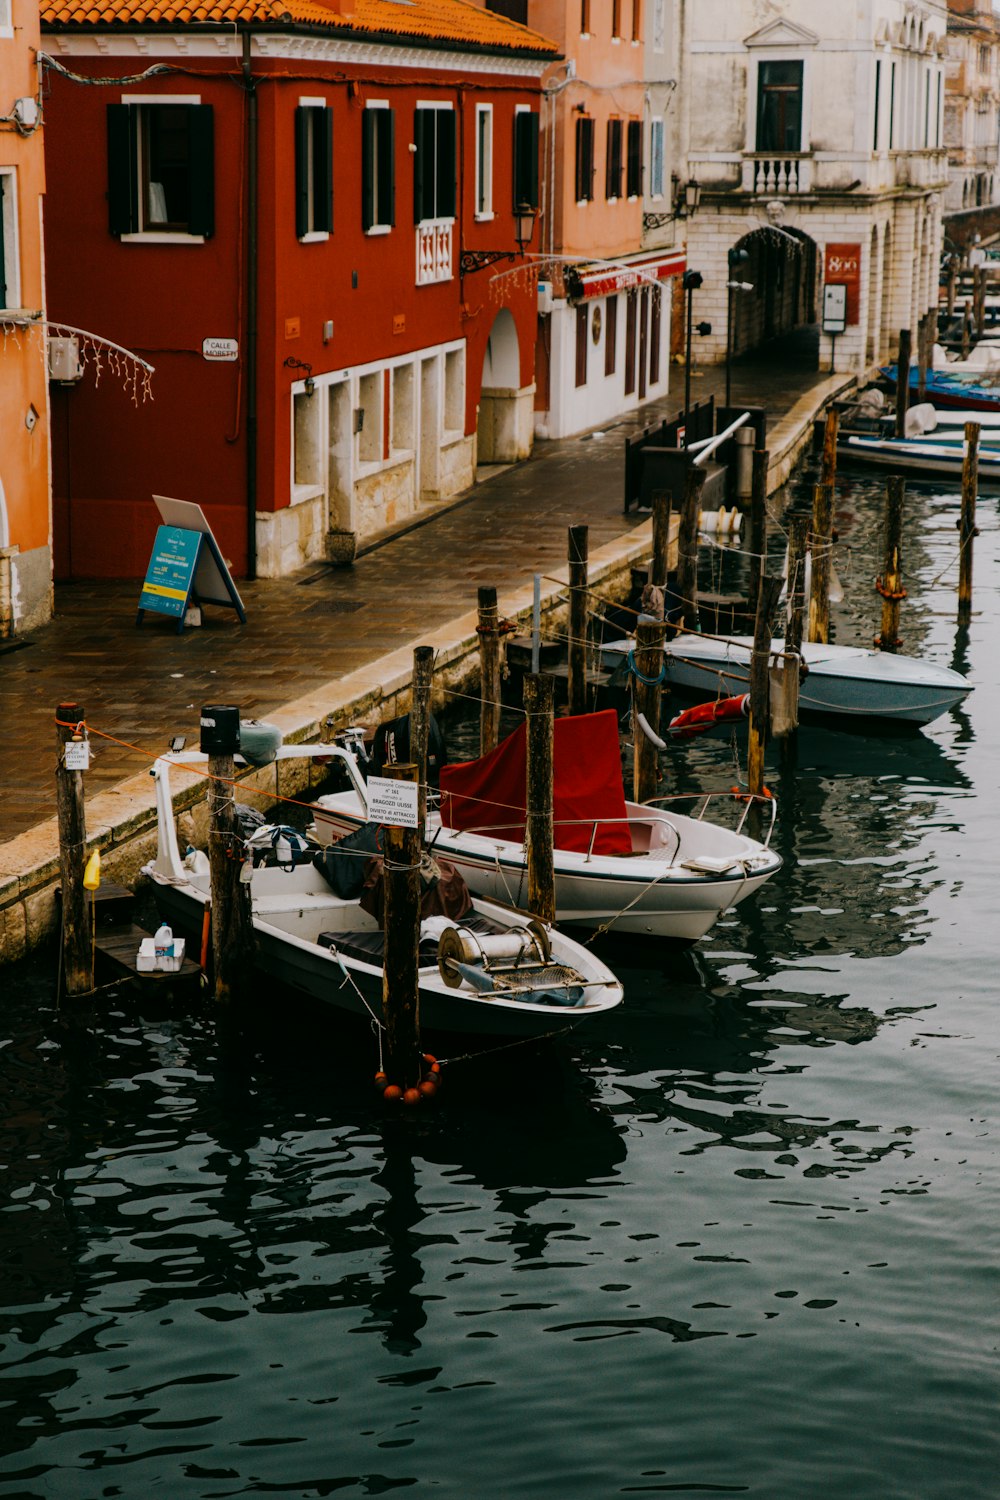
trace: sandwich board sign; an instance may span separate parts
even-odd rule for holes
[[[244,606],[204,513],[197,504],[159,496],[153,496],[163,523],[158,527],[140,598],[136,623],[141,624],[146,609],[177,619],[177,633],[183,632],[187,610],[195,604],[209,603],[235,609],[241,622],[247,622]]]

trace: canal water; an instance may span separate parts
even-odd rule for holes
[[[686,955],[613,939],[601,949],[626,983],[627,1003],[584,1036],[451,1065],[435,1106],[402,1118],[375,1099],[371,1037],[261,993],[254,1014],[221,1020],[210,1011],[153,1013],[112,994],[98,1011],[56,1010],[48,960],[4,974],[0,1022],[3,1140],[0,1228],[0,1494],[7,1497],[376,1496],[398,1491],[488,1499],[744,1493],[765,1500],[978,1500],[998,1494],[998,1008],[1000,529],[997,496],[980,499],[973,624],[956,631],[956,495],[909,487],[903,647],[967,671],[976,687],[962,708],[908,738],[804,729],[791,756],[768,750],[768,780],[779,801],[780,875]],[[878,625],[882,484],[840,476],[837,639],[868,644]],[[666,783],[686,791],[733,784],[746,741],[720,733],[668,748]]]

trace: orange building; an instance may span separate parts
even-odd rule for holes
[[[48,394],[45,343],[42,238],[42,204],[45,182],[36,54],[39,43],[39,11],[33,0],[0,0],[0,108],[8,112],[0,116],[0,639],[25,631],[50,617],[52,592]]]

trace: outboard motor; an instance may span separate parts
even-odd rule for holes
[[[371,755],[371,774],[381,775],[385,766],[405,763],[410,760],[410,716],[407,714],[381,725],[375,734]],[[441,767],[447,763],[446,748],[442,732],[434,715],[429,716],[427,774],[429,786],[438,788]]]

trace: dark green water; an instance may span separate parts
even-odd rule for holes
[[[375,1052],[366,1034],[280,1004],[241,1025],[198,1014],[149,1015],[122,999],[77,1017],[55,1012],[47,966],[5,974],[0,1057],[4,1134],[0,1236],[0,1495],[30,1497],[370,1496],[406,1489],[442,1496],[600,1499],[613,1495],[746,1494],[766,1500],[981,1500],[998,1494],[998,1057],[1000,986],[998,499],[980,500],[975,616],[966,641],[955,638],[955,501],[913,488],[906,555],[905,649],[961,666],[977,685],[963,709],[908,739],[802,731],[794,761],[768,752],[784,871],[687,956],[621,941],[602,950],[626,982],[627,1004],[593,1031],[547,1049],[451,1065],[436,1107],[407,1118],[388,1115],[369,1087]],[[846,600],[837,638],[868,643],[877,624],[879,486],[841,483],[838,503]],[[682,788],[731,784],[733,745],[722,737],[670,747],[667,781]]]

